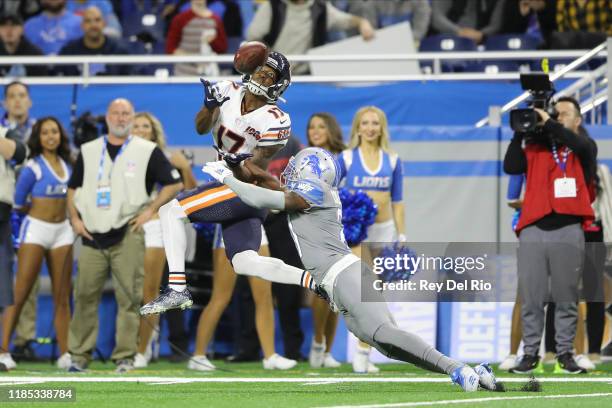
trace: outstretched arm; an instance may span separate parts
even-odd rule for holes
[[[291,211],[307,210],[310,206],[302,197],[290,191],[272,191],[268,189],[242,182],[232,175],[224,178],[222,182],[232,189],[240,198],[243,201],[250,206],[261,209],[262,208]]]

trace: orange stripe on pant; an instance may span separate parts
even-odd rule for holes
[[[189,215],[199,210],[216,204],[236,197],[238,195],[232,192],[231,194],[224,195],[220,197],[214,199],[203,203],[185,210],[185,214]]]
[[[199,199],[203,198],[212,194],[220,192],[225,190],[229,190],[229,187],[228,187],[224,185],[224,186],[217,187],[209,190],[204,191],[193,196],[188,197],[178,202],[182,206],[184,206],[189,203]]]

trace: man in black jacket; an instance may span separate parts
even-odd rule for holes
[[[0,18],[0,56],[36,56],[43,55],[42,51],[37,47],[28,41],[23,35],[23,20],[17,15],[5,15]],[[14,64],[12,65],[4,65],[0,66],[0,76],[22,77],[23,76],[42,76],[47,75],[47,67],[44,65],[30,65]]]
[[[81,27],[84,33],[84,36],[65,45],[60,51],[60,55],[127,55],[128,51],[116,40],[105,35],[103,31],[106,24],[102,12],[97,7],[93,6],[85,10],[83,14]],[[89,75],[129,75],[131,72],[131,67],[126,65],[89,64]],[[74,76],[81,75],[83,66],[66,65],[58,67],[58,71],[65,75]]]

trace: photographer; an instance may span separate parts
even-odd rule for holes
[[[573,355],[573,343],[576,331],[578,286],[582,273],[584,246],[584,235],[581,226],[583,221],[593,219],[590,190],[595,166],[596,147],[590,139],[579,135],[579,127],[582,121],[578,102],[572,98],[564,97],[558,100],[556,107],[558,118],[553,120],[545,110],[534,108],[540,118],[536,128],[528,133],[516,132],[508,148],[504,161],[504,171],[509,174],[526,174],[526,190],[521,214],[516,229],[520,244],[518,254],[519,293],[521,300],[521,315],[523,330],[524,356],[512,372],[528,373],[538,366],[539,360],[538,354],[544,325],[544,304],[548,299],[549,274],[552,299],[556,302],[555,321],[557,350],[556,355],[559,366],[564,372],[577,373],[586,371],[577,365]]]

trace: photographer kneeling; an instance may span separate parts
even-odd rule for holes
[[[582,121],[579,104],[573,98],[561,97],[556,104],[559,119],[553,120],[545,110],[535,109],[540,118],[534,130],[526,132],[515,132],[504,159],[504,171],[509,174],[526,174],[526,188],[522,210],[516,230],[519,240],[518,262],[519,292],[522,304],[521,313],[523,331],[524,355],[512,372],[529,373],[538,366],[540,345],[545,321],[544,306],[548,300],[550,275],[550,293],[555,304],[556,352],[559,369],[571,373],[586,372],[576,364],[573,355],[573,344],[576,331],[578,288],[582,273],[584,248],[584,234],[581,226],[582,222],[594,218],[589,191],[596,159],[596,147],[587,137],[579,136],[578,130]]]

